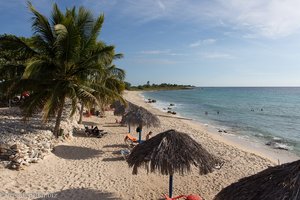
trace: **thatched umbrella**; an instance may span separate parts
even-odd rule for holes
[[[240,179],[239,181],[230,185],[219,192],[213,200],[233,200],[237,199],[242,200],[254,200],[258,199],[271,200],[300,200],[300,160],[293,162],[271,167],[256,174],[245,178]]]
[[[119,116],[121,116],[125,113],[126,109],[126,105],[121,103],[120,101],[115,101],[115,102],[111,104],[111,108],[114,108],[114,115]]]
[[[118,116],[122,116],[127,112],[131,110],[134,110],[138,108],[139,106],[136,105],[130,102],[126,101],[126,103],[122,103],[119,101],[115,101],[112,105],[111,103],[111,108],[114,108],[114,115]]]
[[[119,101],[115,101],[111,106],[113,109],[114,107],[114,115],[119,116],[124,116],[127,112],[136,110],[140,107],[136,105],[127,101],[126,104],[123,104]],[[129,126],[129,134],[130,132],[130,124]]]
[[[141,135],[142,127],[146,126],[147,127],[155,127],[160,125],[160,122],[157,116],[156,116],[144,108],[143,107],[139,107],[136,109],[132,109],[127,112],[122,118],[121,124],[122,123],[130,125],[134,125],[139,127],[139,143],[141,143]]]
[[[215,166],[220,163],[219,160],[205,150],[201,145],[191,138],[188,134],[175,131],[176,130],[169,130],[159,134],[148,140],[136,146],[132,151],[127,160],[130,167],[133,167],[133,174],[137,174],[139,167],[144,166],[148,172],[152,172],[159,171],[161,174],[170,176],[169,181],[169,196],[172,197],[173,175],[176,172],[182,175],[187,172],[190,172],[191,168],[193,165],[199,168],[199,174],[206,174],[212,172]]]

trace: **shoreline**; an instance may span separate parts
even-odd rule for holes
[[[273,149],[265,145],[252,140],[251,139],[247,140],[244,138],[240,138],[238,135],[234,134],[219,133],[217,127],[213,125],[209,125],[207,126],[203,123],[201,121],[190,118],[183,117],[177,114],[177,116],[169,115],[159,108],[152,104],[148,104],[152,107],[162,113],[156,115],[158,116],[173,117],[179,119],[186,119],[185,123],[190,124],[197,126],[199,129],[203,130],[207,133],[213,138],[228,145],[230,145],[247,152],[252,153],[267,159],[271,161],[275,164],[281,164],[294,161],[300,159],[300,157],[293,152],[277,149]],[[139,98],[144,102],[144,97],[142,93],[146,91],[134,91]]]

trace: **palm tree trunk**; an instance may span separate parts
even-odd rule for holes
[[[81,124],[82,124],[82,120],[83,116],[84,106],[83,102],[81,102],[80,115],[80,117],[78,123]]]
[[[60,129],[60,125],[63,111],[65,102],[65,97],[63,97],[62,100],[62,102],[59,108],[58,113],[56,119],[55,127],[54,130],[54,134],[56,137],[57,138],[58,138]]]

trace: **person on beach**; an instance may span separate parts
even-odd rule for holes
[[[94,127],[94,129],[92,125],[92,132],[95,133],[99,133],[100,132],[97,126]]]
[[[152,136],[152,131],[150,131],[146,136],[146,140],[149,140]]]

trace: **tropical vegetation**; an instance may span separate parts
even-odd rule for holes
[[[135,86],[131,86],[130,83],[126,88],[126,89],[131,90],[175,90],[188,89],[192,89],[196,86],[189,85],[185,85],[171,84],[167,83],[155,84],[150,84],[149,80],[146,84],[142,85]]]
[[[114,59],[122,58],[122,54],[115,54],[115,46],[107,45],[98,39],[104,19],[104,14],[94,18],[91,12],[83,7],[77,9],[74,7],[63,12],[58,8],[57,3],[53,5],[52,13],[49,19],[36,10],[29,2],[28,7],[33,15],[32,22],[33,35],[30,39],[21,38],[11,35],[2,35],[0,38],[0,66],[1,82],[0,84],[3,91],[10,96],[20,94],[24,91],[29,91],[30,95],[24,102],[21,107],[24,113],[26,119],[35,113],[42,111],[43,119],[45,122],[54,117],[55,117],[54,135],[58,136],[60,128],[61,119],[66,103],[70,102],[72,110],[71,115],[75,113],[79,102],[82,106],[96,104],[102,107],[106,104],[116,99],[123,100],[121,94],[125,87],[124,81],[125,74],[124,70],[117,68],[113,63]],[[1,71],[6,71],[5,76]]]

